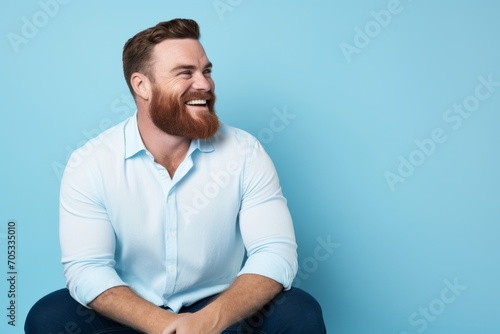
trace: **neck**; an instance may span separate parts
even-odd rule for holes
[[[190,146],[191,140],[187,138],[170,135],[157,128],[154,124],[145,110],[138,110],[138,126],[141,137],[147,149],[153,156],[155,161],[164,167],[168,172],[172,179],[177,168],[184,159]]]

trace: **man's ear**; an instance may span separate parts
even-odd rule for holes
[[[143,74],[138,72],[134,72],[131,76],[130,80],[131,84],[132,87],[136,95],[136,98],[141,98],[145,100],[149,100],[151,96],[152,91],[152,87],[151,82],[148,77]]]

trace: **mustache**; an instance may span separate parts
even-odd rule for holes
[[[190,91],[192,92],[187,92],[180,97],[183,102],[187,102],[193,100],[213,100],[215,96],[215,95],[212,91],[202,92],[194,92]]]

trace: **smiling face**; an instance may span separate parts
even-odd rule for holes
[[[209,61],[200,43],[193,39],[168,39],[154,46],[152,57],[152,92],[149,110],[151,118],[156,127],[168,134],[193,139],[206,139],[212,136],[218,130],[219,122],[214,110],[215,98],[214,92],[215,86],[211,76],[212,65]]]

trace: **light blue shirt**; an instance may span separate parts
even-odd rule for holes
[[[238,275],[249,273],[266,276],[282,284],[288,290],[298,269],[295,238],[292,221],[273,163],[258,141],[246,132],[223,124],[217,133],[208,140],[192,140],[186,156],[171,179],[165,168],[155,162],[153,156],[146,149],[138,131],[137,114],[130,118],[99,135],[74,152],[68,162],[62,180],[60,198],[60,237],[64,270],[70,294],[79,302],[85,306],[105,290],[118,286],[128,286],[143,298],[157,305],[166,306],[176,313],[183,306],[220,292],[227,288]],[[247,258],[242,267],[246,249]]]

